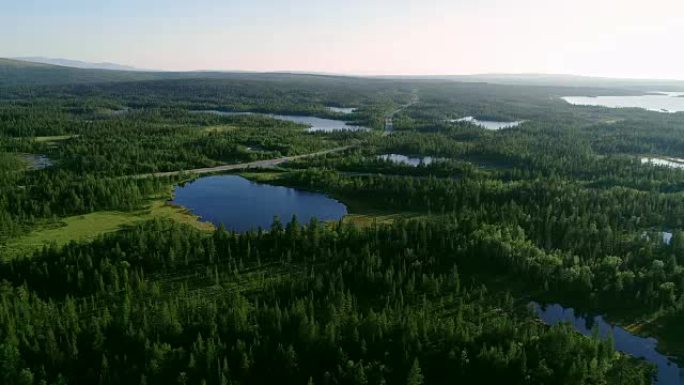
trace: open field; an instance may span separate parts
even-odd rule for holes
[[[57,135],[55,136],[39,136],[34,138],[35,142],[48,143],[57,142],[67,140],[77,136],[78,135]]]
[[[202,128],[202,131],[208,133],[220,133],[232,131],[239,129],[238,127],[231,125],[212,125],[214,126],[210,126]]]
[[[190,225],[201,230],[210,231],[214,229],[213,225],[207,222],[203,222],[183,208],[167,204],[163,199],[152,200],[146,209],[130,212],[116,211],[102,211],[81,215],[63,218],[58,222],[35,230],[26,235],[12,241],[4,247],[3,258],[12,258],[18,255],[24,255],[52,244],[59,246],[72,242],[89,241],[103,234],[114,232],[139,222],[154,219],[171,219],[178,222]]]

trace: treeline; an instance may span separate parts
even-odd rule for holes
[[[37,103],[59,103],[75,113],[90,113],[104,107],[116,110],[121,108],[140,109],[152,109],[172,106],[180,110],[217,110],[267,112],[284,114],[309,115],[350,119],[355,122],[377,128],[383,128],[385,113],[410,100],[412,88],[411,83],[398,81],[345,78],[329,76],[319,76],[276,74],[229,74],[220,79],[208,74],[206,78],[160,80],[152,81],[50,86],[38,86],[9,89],[0,98],[13,102],[31,100]],[[329,110],[326,106],[362,107],[352,115],[342,115]]]
[[[49,248],[30,258],[17,260],[0,267],[0,277],[7,280],[0,292],[0,326],[3,384],[173,383],[196,384],[448,384],[453,383],[574,384],[578,383],[649,384],[652,371],[643,364],[614,353],[610,340],[604,342],[580,336],[568,326],[546,327],[509,296],[492,292],[459,273],[469,245],[456,236],[461,225],[458,221],[405,222],[362,230],[352,226],[299,225],[295,220],[284,226],[276,221],[269,232],[252,232],[242,235],[217,230],[211,237],[169,222],[151,222],[83,244],[70,244],[59,250]]]
[[[168,222],[151,222],[89,242],[49,248],[0,265],[0,376],[2,384],[417,384],[486,383],[539,384],[649,384],[649,368],[614,352],[610,342],[581,337],[565,326],[547,328],[500,287],[515,287],[520,298],[541,298],[613,315],[667,314],[665,328],[674,331],[684,312],[684,194],[684,171],[642,164],[638,157],[652,155],[682,157],[681,114],[570,106],[555,96],[596,93],[600,90],[416,81],[375,80],[312,76],[236,74],[230,79],[186,79],[3,89],[0,98],[0,242],[63,217],[105,210],[135,210],[144,207],[148,198],[166,193],[175,180],[127,178],[132,175],[188,169],[307,153],[354,143],[357,150],[291,162],[276,182],[324,192],[382,213],[413,213],[422,219],[383,226],[273,224],[272,229],[239,235],[220,230],[208,235]],[[394,114],[394,133],[307,133],[303,126],[257,115],[220,117],[199,110],[247,111],[339,117],[325,106],[360,107],[344,119],[381,129],[387,114],[415,97],[419,102]],[[516,128],[490,132],[470,124],[447,121],[465,116],[494,120],[526,120]],[[377,159],[377,155],[391,153],[440,159],[432,164],[412,167]],[[17,159],[20,152],[48,155],[54,166],[44,170],[28,170]],[[671,242],[664,242],[664,232],[673,233]]]
[[[78,131],[86,124],[63,109],[58,103],[47,103],[37,106],[27,103],[0,103],[0,136],[19,137],[27,137],[57,135]]]
[[[491,179],[508,181],[515,180],[562,179],[572,183],[583,182],[595,188],[609,188],[619,186],[647,191],[656,191],[667,193],[681,191],[684,186],[684,172],[675,168],[642,163],[641,157],[681,156],[681,152],[674,147],[680,139],[677,135],[682,136],[673,128],[660,128],[656,126],[644,126],[634,138],[641,143],[652,141],[662,146],[649,146],[647,151],[605,150],[610,145],[618,145],[621,137],[627,139],[627,134],[623,132],[619,138],[594,140],[591,135],[603,135],[597,127],[581,129],[565,126],[555,127],[530,121],[518,128],[494,132],[466,126],[445,126],[437,132],[420,133],[410,132],[399,132],[387,137],[371,139],[364,154],[379,154],[394,153],[417,157],[428,156],[454,162],[467,162],[480,171],[487,170]],[[337,159],[325,163],[312,159],[310,165],[317,167],[323,166],[343,170],[351,160]],[[598,130],[595,134],[589,130]]]
[[[4,173],[0,171],[0,242],[29,230],[41,221],[51,221],[61,217],[88,213],[104,210],[122,210],[126,211],[143,208],[148,199],[153,195],[166,192],[170,181],[150,178],[145,179],[99,178],[92,175],[78,176],[62,170],[47,170],[23,173],[15,171]]]
[[[183,170],[213,166],[224,163],[236,163],[313,152],[347,143],[363,135],[362,133],[308,133],[302,125],[258,115],[221,117],[214,115],[165,109],[125,110],[120,114],[104,113],[92,116],[75,118],[70,115],[49,115],[55,120],[47,123],[53,129],[41,133],[52,135],[70,133],[70,137],[57,142],[37,141],[12,136],[17,134],[12,120],[6,121],[7,127],[0,126],[0,145],[8,151],[38,152],[46,154],[59,163],[60,169],[78,174],[93,174],[112,176]],[[40,132],[42,124],[34,121],[34,125],[27,129],[30,135]],[[70,125],[73,120],[79,124]]]
[[[421,177],[428,177],[433,176],[443,178],[455,178],[466,176],[485,175],[486,171],[478,168],[469,162],[446,158],[433,158],[428,160],[421,159],[417,165],[404,163],[373,154],[368,151],[357,151],[351,150],[343,153],[333,154],[290,161],[282,166],[288,169],[299,170],[308,168],[333,169],[348,175],[370,175],[374,174],[397,175]]]
[[[555,290],[557,296],[575,303],[627,311],[637,304],[652,310],[676,306],[683,302],[684,282],[684,234],[681,230],[684,205],[681,193],[667,194],[634,190],[625,188],[595,189],[557,179],[505,183],[474,178],[450,179],[389,176],[348,176],[330,171],[312,169],[284,177],[282,182],[310,189],[328,191],[336,196],[356,200],[361,199],[377,208],[388,212],[401,211],[421,212],[429,214],[454,215],[470,226],[463,234],[464,242],[482,238],[483,245],[476,248],[472,258],[486,254],[499,256],[485,266],[489,269],[502,268],[515,276],[536,277],[538,285],[530,286]],[[668,229],[674,233],[673,241],[666,245],[657,229]]]

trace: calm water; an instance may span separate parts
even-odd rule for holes
[[[600,106],[614,108],[640,108],[652,111],[671,113],[684,111],[684,92],[654,92],[645,95],[631,96],[620,96],[574,97],[563,97],[562,99],[571,104],[578,105]]]
[[[348,108],[336,107],[328,106],[327,109],[334,112],[345,114],[349,114],[353,113],[356,109],[357,108]]]
[[[479,120],[471,116],[462,118],[449,120],[453,123],[456,122],[468,122],[475,125],[491,130],[498,130],[515,127],[523,123],[523,121],[503,122],[493,121]]]
[[[684,159],[671,157],[667,158],[654,158],[645,157],[641,158],[641,164],[649,164],[657,166],[672,168],[684,169]],[[659,232],[661,233],[664,244],[671,244],[673,233],[668,231]]]
[[[40,170],[50,167],[54,164],[47,156],[39,154],[23,154],[21,157],[29,163],[29,169]]]
[[[268,230],[276,216],[285,224],[295,215],[300,223],[307,223],[314,217],[321,221],[338,220],[347,213],[346,206],[341,203],[322,194],[307,192],[291,188],[257,183],[235,175],[218,175],[200,178],[190,183],[175,188],[175,197],[172,203],[186,207],[193,213],[217,226],[223,223],[226,229],[242,232],[261,227]]]
[[[650,238],[649,234],[654,234],[657,236],[661,238],[663,244],[670,245],[671,245],[673,237],[673,233],[669,231],[646,231],[641,234],[642,238],[649,240]]]
[[[593,327],[598,327],[599,335],[604,338],[612,333],[615,343],[615,350],[643,359],[657,366],[657,372],[656,385],[679,385],[684,384],[684,370],[666,356],[656,351],[657,340],[653,338],[645,338],[634,335],[622,328],[613,326],[606,322],[602,316],[585,317],[580,315],[576,315],[572,308],[565,308],[557,304],[542,306],[534,301],[532,304],[536,313],[541,320],[550,325],[566,322],[571,324],[577,331],[584,335],[591,336]]]
[[[377,157],[380,159],[390,161],[395,163],[408,165],[416,167],[421,164],[426,165],[433,163],[436,159],[432,157],[428,156],[420,158],[413,157],[409,157],[404,155],[396,154],[384,154]]]
[[[311,132],[322,132],[345,131],[368,131],[370,128],[354,125],[346,124],[344,121],[329,119],[307,116],[268,114],[258,114],[270,117],[275,119],[293,122],[309,126],[308,131]],[[231,112],[208,110],[210,111],[197,111],[203,113],[209,113],[224,116],[247,115],[253,115],[257,113],[250,112]]]
[[[672,168],[684,168],[684,159],[678,158],[662,158],[644,157],[640,159],[642,164],[649,164],[657,166],[662,166]]]

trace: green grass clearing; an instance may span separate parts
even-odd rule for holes
[[[275,171],[251,172],[242,172],[238,174],[243,177],[252,181],[260,183],[278,182],[281,176],[282,172],[274,170]]]
[[[49,136],[42,136],[36,137],[33,139],[37,142],[48,143],[62,141],[70,139],[75,137],[79,135],[71,135]]]
[[[188,224],[202,230],[209,231],[213,230],[214,226],[207,222],[201,222],[197,216],[193,215],[187,210],[181,207],[166,204],[164,200],[152,200],[146,209],[131,212],[111,211],[103,211],[63,218],[58,224],[37,229],[28,234],[12,240],[5,246],[0,246],[0,250],[4,249],[2,253],[6,259],[40,250],[43,246],[53,244],[60,246],[73,241],[86,241],[91,240],[102,234],[117,231],[126,226],[132,225],[139,222],[156,218],[170,219],[182,223]]]
[[[209,126],[202,128],[201,132],[210,133],[218,133],[232,131],[239,129],[239,127],[231,125],[215,125],[213,126]]]
[[[403,213],[391,214],[366,214],[350,213],[343,218],[343,222],[347,223],[351,223],[357,226],[362,227],[367,227],[371,226],[375,224],[379,225],[384,224],[390,224],[397,220],[402,219],[408,219],[417,218],[420,216],[416,214]]]

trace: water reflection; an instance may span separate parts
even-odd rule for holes
[[[596,106],[600,106],[612,108],[639,108],[651,111],[670,113],[684,111],[684,92],[664,92],[656,91],[644,95],[620,96],[601,96],[591,97],[581,96],[563,97],[562,99],[571,104],[577,105]]]
[[[429,165],[438,159],[429,156],[421,157],[409,157],[404,155],[398,154],[384,154],[378,156],[378,159],[386,160],[394,163],[403,164],[415,167],[419,165]]]
[[[448,121],[452,123],[459,122],[466,122],[491,130],[498,130],[515,127],[523,123],[523,121],[502,122],[496,121],[479,120],[471,116],[467,116],[459,119],[453,119]]]
[[[335,112],[345,114],[349,114],[353,113],[356,109],[357,108],[350,108],[336,107],[328,106],[327,109],[333,112]]]
[[[227,229],[242,232],[259,227],[269,229],[275,216],[279,217],[282,222],[288,222],[295,214],[301,223],[307,223],[314,217],[322,221],[331,220],[340,220],[347,212],[345,205],[322,194],[303,191],[292,188],[256,183],[236,175],[217,175],[200,178],[190,183],[175,188],[175,197],[172,203],[186,207],[193,213],[217,226],[223,223]]]
[[[672,168],[684,168],[684,159],[671,157],[664,157],[660,158],[652,157],[644,157],[640,159],[642,164],[650,164],[656,166],[660,166]]]
[[[552,325],[564,322],[571,324],[575,330],[584,335],[591,336],[595,329],[601,338],[606,338],[612,334],[614,341],[615,349],[638,358],[642,358],[657,367],[657,374],[656,383],[660,385],[679,385],[684,384],[684,371],[672,359],[656,351],[657,339],[637,336],[620,327],[614,326],[605,321],[601,315],[593,316],[585,316],[578,314],[571,308],[565,308],[558,304],[543,305],[532,301],[531,305],[539,318],[547,324]]]
[[[29,163],[29,168],[34,170],[38,170],[45,169],[52,166],[53,162],[45,155],[39,154],[22,154],[21,157]]]
[[[203,111],[193,111],[200,113],[206,113],[224,116],[257,115],[261,115],[270,117],[274,119],[288,121],[308,126],[308,132],[322,132],[345,131],[367,131],[371,129],[361,126],[347,124],[345,121],[307,116],[286,115],[246,112],[232,112],[209,110],[205,110]]]

